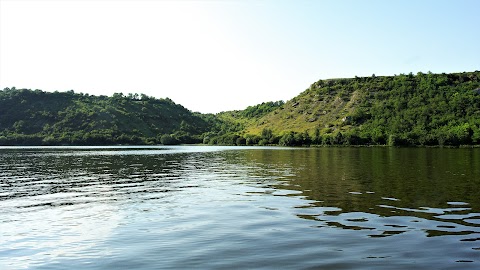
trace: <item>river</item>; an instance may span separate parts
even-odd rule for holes
[[[0,147],[0,269],[355,269],[480,269],[480,149],[404,148],[292,148],[270,147],[163,146],[113,147]]]

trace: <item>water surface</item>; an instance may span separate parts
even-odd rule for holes
[[[79,269],[171,269],[202,268],[211,269],[240,268],[327,269],[480,269],[480,149],[315,148],[174,146],[170,147],[0,147],[0,269],[63,269],[73,267]]]

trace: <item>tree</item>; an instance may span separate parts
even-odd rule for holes
[[[175,145],[179,144],[179,141],[174,137],[168,134],[163,134],[165,135],[162,135],[160,140],[161,144],[166,145]]]
[[[273,139],[273,133],[271,129],[265,128],[262,130],[261,137],[261,138],[267,142],[268,143],[272,141]]]
[[[241,146],[246,145],[246,139],[243,137],[239,136],[236,140],[236,145]]]
[[[292,146],[296,145],[294,134],[294,133],[295,132],[291,131],[282,136],[279,141],[279,145],[284,146]]]

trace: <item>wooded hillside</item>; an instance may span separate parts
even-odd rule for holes
[[[344,79],[319,80],[302,93],[264,116],[246,122],[241,116],[230,121],[237,123],[242,122],[245,126],[238,134],[248,138],[255,135],[258,142],[288,145],[306,145],[310,144],[325,145],[385,145],[443,145],[480,144],[480,71],[449,74],[420,73],[407,75],[359,77]]]
[[[134,144],[175,143],[179,139],[186,143],[201,142],[203,133],[209,130],[209,124],[201,117],[193,113],[169,99],[156,99],[145,95],[131,94],[127,96],[115,93],[112,97],[77,94],[72,91],[51,93],[37,90],[7,88],[0,92],[0,144],[54,145],[63,144],[95,145],[102,144]]]
[[[0,91],[0,145],[63,145],[134,144],[161,144],[196,143],[234,145],[259,145],[276,144],[289,146],[300,145],[423,145],[480,145],[480,71],[469,72],[446,74],[419,73],[415,75],[377,76],[322,80],[313,83],[308,89],[289,101],[266,102],[238,111],[221,112],[215,115],[194,113],[168,99],[159,99],[137,94],[115,94],[111,97],[77,94],[72,91],[51,93],[38,90],[7,88]]]

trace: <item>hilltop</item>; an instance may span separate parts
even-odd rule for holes
[[[241,110],[210,114],[194,113],[169,99],[156,99],[145,95],[117,93],[110,97],[79,94],[72,91],[50,93],[38,90],[7,88],[0,91],[0,145],[63,145],[134,144],[160,144],[197,143],[231,145],[260,145],[275,144],[291,146],[300,145],[448,145],[454,146],[480,144],[480,71],[444,74],[421,73],[390,76],[377,76],[319,80],[290,101],[266,102]]]

